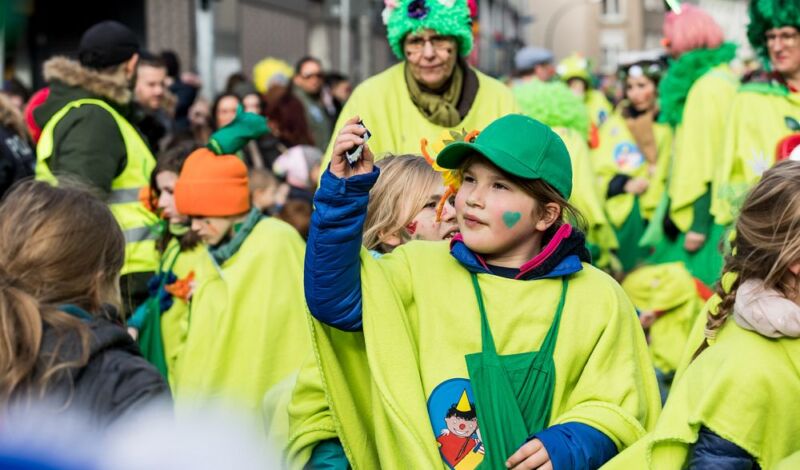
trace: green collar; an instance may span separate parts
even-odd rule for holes
[[[720,47],[713,49],[696,49],[682,55],[676,60],[671,60],[667,74],[661,81],[658,87],[660,104],[659,122],[666,123],[674,127],[682,122],[683,112],[688,94],[695,82],[708,71],[718,65],[730,62],[735,57],[737,45],[725,42]]]
[[[209,252],[217,263],[220,266],[235,254],[236,254],[257,223],[263,218],[263,214],[254,206],[248,214],[245,220],[241,223],[234,226],[234,234],[233,238],[216,247],[209,247]]]

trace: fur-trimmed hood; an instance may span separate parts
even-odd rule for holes
[[[87,98],[95,98],[103,100],[116,109],[125,117],[130,113],[130,103],[133,96],[123,70],[114,74],[104,73],[84,67],[79,62],[63,57],[56,57],[46,61],[43,68],[44,76],[49,85],[50,93],[46,101],[36,108],[33,113],[35,121],[42,129],[51,117],[71,101]]]
[[[65,57],[59,56],[46,61],[43,67],[44,78],[48,83],[54,80],[59,81],[68,86],[75,87],[81,87],[93,95],[109,100],[119,105],[126,105],[131,101],[132,95],[128,79],[123,72],[112,74],[105,73],[82,66],[79,62]]]

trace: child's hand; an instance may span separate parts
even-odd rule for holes
[[[330,170],[332,174],[339,178],[347,178],[356,175],[372,173],[374,164],[374,158],[368,146],[362,137],[367,130],[357,124],[361,121],[357,115],[347,121],[339,133],[335,140],[332,153]],[[364,149],[358,161],[351,167],[345,156],[347,152],[364,143]]]
[[[693,253],[701,249],[705,243],[706,239],[706,235],[699,233],[690,231],[686,233],[685,239],[684,248],[687,252]]]
[[[624,189],[625,192],[637,195],[641,195],[648,189],[649,185],[649,181],[644,178],[632,178],[625,184]]]
[[[530,469],[549,470],[553,470],[549,455],[542,443],[539,439],[533,439],[525,444],[506,461],[506,467],[513,470],[526,470]]]

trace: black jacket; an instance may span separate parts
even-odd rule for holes
[[[0,126],[0,201],[14,183],[24,178],[33,176],[36,159],[29,142],[18,135],[13,131],[1,125]]]
[[[158,371],[142,357],[136,344],[122,325],[111,319],[116,315],[107,315],[87,321],[91,335],[89,360],[85,366],[71,368],[58,375],[48,386],[48,396],[54,400],[56,406],[67,403],[65,409],[88,413],[92,421],[101,425],[106,425],[145,405],[171,400],[168,386]],[[59,359],[67,361],[77,357],[79,353],[77,335],[73,333],[62,339],[67,341],[59,350]],[[52,352],[59,341],[59,335],[51,328],[45,327],[40,355],[44,356]]]

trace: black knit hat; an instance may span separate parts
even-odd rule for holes
[[[88,29],[83,35],[80,42],[78,53],[78,57],[81,64],[89,68],[100,69],[120,64],[126,61],[139,51],[140,46],[136,35],[126,26],[118,22],[109,20],[98,23]]]

